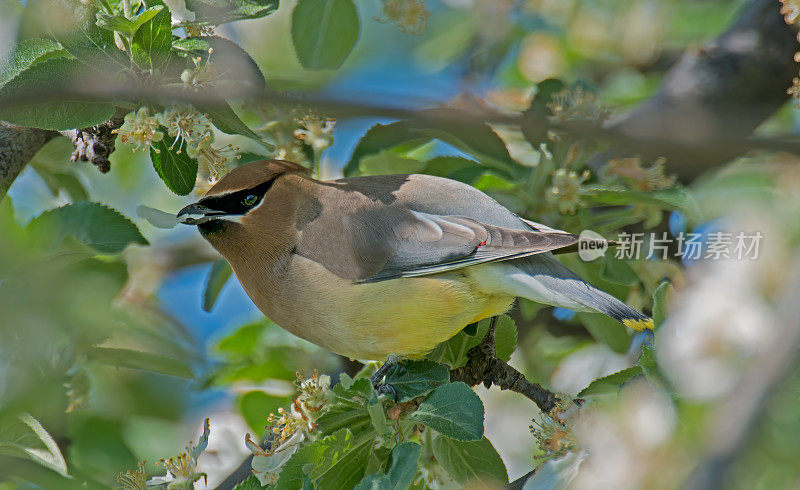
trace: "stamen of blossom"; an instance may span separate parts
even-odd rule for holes
[[[145,463],[140,461],[137,465],[138,469],[133,472],[129,470],[124,473],[120,473],[117,477],[117,481],[120,483],[123,490],[147,490],[146,479],[146,475],[144,467]]]
[[[597,95],[592,92],[587,91],[580,87],[564,89],[552,96],[552,101],[546,105],[553,114],[552,118],[556,121],[562,123],[576,120],[586,122],[591,121],[599,124],[606,120],[610,116],[611,112],[608,107],[600,105]]]
[[[215,147],[208,143],[205,143],[190,151],[190,147],[187,146],[187,153],[189,156],[197,159],[199,168],[199,173],[213,183],[222,178],[230,169],[230,161],[240,158],[239,149],[229,144],[222,147]]]
[[[402,31],[416,35],[420,35],[425,30],[430,13],[426,8],[423,0],[382,0],[382,10],[383,18],[375,18],[381,22],[394,22]]]
[[[295,137],[310,146],[316,151],[320,151],[325,148],[329,147],[333,142],[332,134],[335,124],[335,120],[330,118],[322,118],[313,113],[309,113],[296,121],[301,126],[293,132]]]
[[[568,171],[565,169],[558,169],[552,176],[553,185],[547,196],[548,200],[557,204],[560,212],[564,214],[574,214],[579,204],[581,204],[580,197],[580,192],[581,184],[589,178],[589,172],[585,171],[580,175],[573,171]]]
[[[149,149],[152,144],[163,139],[163,132],[159,131],[159,122],[158,118],[154,116],[150,116],[148,108],[143,107],[134,112],[129,113],[125,116],[123,125],[114,131],[120,135],[120,140],[124,143],[134,145],[133,151]]]
[[[204,61],[200,56],[191,59],[195,65],[194,69],[186,69],[181,73],[180,78],[186,87],[199,91],[205,88],[216,86],[216,82],[221,78],[222,74],[219,73],[214,63],[210,59],[214,49],[208,49],[208,59]]]
[[[208,144],[213,140],[213,136],[211,123],[206,115],[198,112],[193,106],[186,104],[174,105],[161,113],[160,118],[161,124],[166,127],[169,135],[175,139],[172,146],[180,142],[181,146],[186,142],[186,150],[189,155],[196,159],[198,153],[197,149],[201,146]]]
[[[298,372],[296,383],[300,393],[296,400],[302,410],[309,418],[313,418],[318,412],[320,412],[328,400],[328,395],[330,388],[330,377],[327,375],[320,375],[316,369],[314,373],[310,378],[304,379]]]
[[[657,159],[652,166],[647,168],[643,167],[640,158],[623,158],[610,160],[605,169],[608,174],[621,177],[630,183],[632,188],[641,191],[649,191],[662,189],[672,187],[676,181],[676,176],[667,176],[665,173],[665,166],[666,159],[662,158]]]

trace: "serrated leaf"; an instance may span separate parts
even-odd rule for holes
[[[47,17],[50,21],[50,28],[53,35],[63,48],[77,60],[96,70],[106,77],[129,67],[129,61],[127,55],[118,49],[114,41],[113,33],[96,25],[96,9],[92,6],[76,0],[57,0],[50,3],[49,10]]]
[[[354,47],[359,37],[360,24],[356,7],[351,0],[299,0],[292,13],[291,28],[292,39],[295,52],[303,67],[310,69],[336,69],[340,67]]]
[[[28,231],[39,237],[40,243],[51,245],[60,243],[66,236],[70,236],[100,253],[112,254],[121,252],[128,245],[132,243],[147,245],[147,241],[141,234],[136,226],[127,218],[115,210],[98,203],[88,202],[79,202],[46,211],[32,220],[28,226]]]
[[[421,445],[413,442],[405,442],[396,446],[391,453],[391,462],[389,468],[385,474],[376,474],[368,475],[357,484],[354,490],[404,490],[410,487],[417,472],[417,465],[422,447]]]
[[[170,190],[179,195],[187,195],[194,189],[198,167],[198,162],[194,159],[189,157],[185,151],[178,151],[179,145],[175,145],[173,149],[163,140],[156,143],[151,147],[150,154],[153,165],[158,174]]]
[[[21,458],[28,459],[56,472],[64,476],[69,477],[67,465],[65,460],[56,442],[53,438],[37,419],[26,413],[19,416],[19,418],[33,436],[42,444],[37,447],[26,445],[16,442],[10,442],[0,441],[0,454]]]
[[[143,11],[132,19],[127,19],[123,14],[110,15],[103,11],[100,11],[96,14],[97,20],[96,24],[102,28],[113,31],[119,31],[130,36],[134,35],[139,28],[158,14],[165,7],[161,5],[156,5]],[[169,12],[166,13],[169,17]]]
[[[653,320],[655,328],[658,328],[665,320],[667,313],[668,300],[673,289],[672,285],[667,281],[663,281],[658,287],[654,293],[653,298]]]
[[[162,67],[169,59],[173,39],[171,21],[171,16],[168,9],[160,9],[152,17],[136,29],[131,45],[131,51],[134,62],[142,69],[156,70]]]
[[[114,366],[135,369],[173,376],[190,379],[194,379],[194,375],[191,369],[181,361],[171,358],[147,352],[127,349],[99,347],[93,347],[87,353],[87,357],[91,360],[104,364]]]
[[[217,25],[239,20],[260,18],[269,15],[279,8],[279,0],[185,0],[187,9],[196,13],[195,21],[183,23],[187,25]]]
[[[629,381],[634,377],[642,374],[642,368],[637,365],[600,378],[594,380],[577,395],[580,397],[594,396],[612,393],[616,393],[619,389],[621,385]]]
[[[233,271],[229,263],[223,258],[214,262],[210,271],[204,288],[203,299],[203,308],[205,312],[211,312],[220,292],[231,276]]]
[[[72,96],[61,98],[58,94],[82,82],[86,76],[84,67],[76,59],[53,58],[37,63],[20,73],[0,88],[0,100],[4,101],[0,109],[0,119],[17,125],[55,130],[64,130],[87,127],[99,124],[109,119],[114,113],[114,106],[109,103],[92,101]],[[39,95],[45,101],[35,103],[29,99]],[[25,103],[15,104],[15,98],[26,98]]]
[[[385,383],[393,387],[399,402],[404,402],[426,394],[436,388],[449,382],[449,369],[443,365],[430,360],[406,360],[393,365],[385,376]]]
[[[302,470],[318,488],[333,489],[351,489],[363,478],[367,460],[374,441],[374,433],[363,435],[357,438],[348,428],[343,428],[332,435],[325,437],[314,442],[306,447],[313,447],[313,458],[304,465]]]
[[[232,490],[260,490],[263,488],[261,484],[258,480],[254,475],[251,475],[235,486]]]
[[[436,389],[424,400],[410,418],[425,425],[450,438],[461,441],[472,441],[480,439],[483,435],[484,406],[479,397],[469,386],[461,382],[447,384]]]
[[[233,110],[228,103],[217,105],[209,105],[196,103],[195,106],[199,112],[207,114],[216,128],[225,133],[230,134],[237,134],[245,136],[255,140],[262,144],[265,148],[271,151],[274,150],[274,145],[267,143],[261,136],[256,133],[245,124]]]
[[[630,344],[630,336],[626,328],[619,322],[611,318],[601,314],[580,312],[576,315],[595,340],[608,346],[617,353],[622,353],[626,352]]]
[[[517,328],[513,319],[507,315],[499,316],[495,326],[495,337],[496,353],[497,357],[504,361],[508,362],[516,348],[517,342]]]
[[[484,437],[476,441],[458,441],[439,435],[435,435],[432,442],[434,456],[441,466],[461,485],[465,485],[471,482],[484,485],[492,488],[508,485],[508,477],[505,465],[494,447],[488,439]]]
[[[698,216],[699,208],[693,194],[688,189],[681,187],[675,187],[668,189],[644,192],[628,190],[623,188],[596,186],[586,186],[581,188],[581,196],[585,198],[587,202],[592,204],[621,205],[643,204],[648,205],[654,205],[664,209],[669,209],[682,211],[690,216]]]
[[[6,61],[0,70],[0,88],[8,82],[38,62],[57,57],[64,57],[68,55],[59,44],[52,40],[48,39],[27,39],[21,41],[13,46],[9,54],[4,57]]]

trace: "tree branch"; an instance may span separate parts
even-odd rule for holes
[[[742,9],[738,18],[727,30],[708,45],[698,49],[688,49],[666,74],[658,93],[626,114],[612,120],[604,127],[622,136],[622,145],[594,162],[598,165],[615,156],[640,154],[646,158],[668,157],[670,169],[688,180],[694,177],[710,166],[724,162],[744,152],[741,144],[721,145],[712,143],[724,141],[742,142],[764,121],[782,106],[788,99],[787,89],[798,72],[793,54],[800,49],[793,28],[787,25],[779,13],[780,3],[776,0],[751,0]]]
[[[494,331],[497,318],[494,317],[487,333],[481,343],[469,350],[467,354],[468,360],[465,366],[451,371],[451,381],[462,381],[471,386],[483,383],[488,389],[493,383],[502,390],[508,389],[521,394],[533,401],[543,413],[554,415],[554,419],[560,419],[557,415],[559,404],[563,401],[559,396],[536,383],[532,383],[521,373],[501,359],[496,356]],[[579,405],[581,400],[575,400]]]
[[[13,182],[25,166],[46,142],[59,134],[54,131],[49,131],[36,128],[29,128],[16,126],[0,121],[0,200],[4,197]]]

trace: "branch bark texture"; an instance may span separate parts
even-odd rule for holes
[[[0,200],[4,197],[13,182],[25,166],[42,146],[60,133],[40,129],[16,126],[0,121]]]

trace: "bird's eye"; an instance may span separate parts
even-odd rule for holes
[[[242,201],[245,206],[252,206],[256,203],[258,199],[256,195],[247,195]]]

